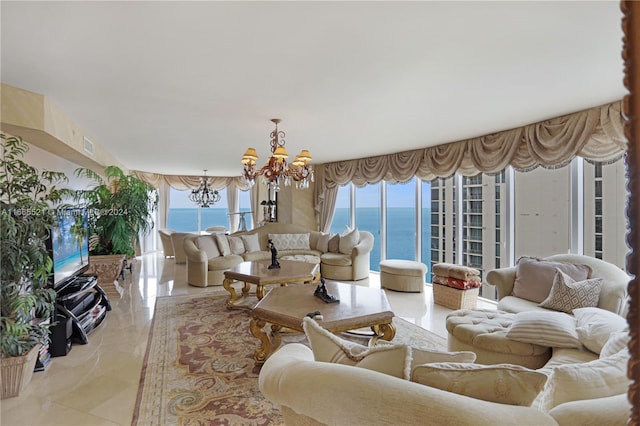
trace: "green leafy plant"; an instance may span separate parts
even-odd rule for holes
[[[57,188],[56,184],[68,181],[62,172],[39,171],[22,160],[29,146],[19,138],[0,133],[2,162],[0,169],[0,266],[0,347],[2,357],[22,356],[35,345],[43,342],[47,335],[49,325],[38,319],[50,319],[53,315],[56,294],[54,290],[47,287],[48,277],[52,267],[52,262],[46,247],[48,233],[54,222],[53,207],[62,202],[61,195],[63,191]]]
[[[153,227],[153,212],[157,207],[157,192],[153,186],[131,175],[127,175],[119,168],[115,166],[107,166],[104,171],[104,178],[92,170],[84,168],[76,169],[76,176],[90,179],[94,183],[89,189],[74,191],[72,195],[74,200],[78,201],[88,211],[90,254],[96,255],[105,254],[124,254],[130,257],[135,254],[134,247],[138,240],[140,234],[149,232]]]

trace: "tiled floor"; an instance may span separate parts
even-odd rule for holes
[[[165,260],[161,254],[154,253],[137,258],[134,272],[121,281],[122,293],[120,297],[111,297],[112,311],[108,313],[107,320],[89,336],[89,343],[85,345],[74,344],[68,356],[54,358],[45,371],[35,373],[30,383],[20,396],[0,401],[0,425],[5,426],[29,425],[64,426],[130,425],[155,301],[157,297],[195,293],[200,294],[221,288],[206,288],[192,287],[185,283],[185,265],[175,265],[172,259]],[[396,315],[446,337],[444,318],[450,310],[434,304],[430,285],[424,293],[403,293],[387,291],[388,299]],[[371,272],[370,278],[353,284],[380,288],[379,275]],[[478,308],[495,308],[495,304],[480,300]]]

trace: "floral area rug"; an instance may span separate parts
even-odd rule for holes
[[[258,388],[258,378],[260,367],[255,366],[253,356],[260,343],[249,331],[250,313],[244,310],[230,310],[226,308],[227,292],[218,292],[207,295],[176,296],[157,298],[156,305],[140,381],[132,425],[149,426],[181,425],[185,426],[206,425],[280,425],[284,422],[279,408],[263,398]],[[432,333],[399,318],[393,318],[398,332],[392,343],[402,343],[433,350],[446,350],[446,339]],[[307,343],[303,333],[284,333],[283,344],[294,342]],[[354,341],[366,342],[365,338],[348,334],[342,336]]]

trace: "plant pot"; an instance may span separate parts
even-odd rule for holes
[[[125,265],[126,256],[121,254],[117,255],[91,255],[89,258],[89,267],[86,273],[89,274],[97,275],[98,279],[98,284],[101,285],[109,284],[113,285],[117,279]]]
[[[2,384],[2,391],[1,398],[3,399],[18,396],[31,380],[35,366],[36,361],[39,351],[39,346],[34,346],[31,350],[24,355],[16,357],[4,357],[0,358],[0,364]]]

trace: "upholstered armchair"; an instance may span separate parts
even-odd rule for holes
[[[186,264],[186,255],[183,246],[184,240],[187,236],[196,235],[198,234],[186,232],[174,232],[171,234],[172,246],[173,244],[175,263],[178,264]]]
[[[174,257],[174,253],[173,244],[171,239],[171,235],[174,231],[170,229],[159,229],[158,231],[162,245],[163,251],[165,257]]]
[[[361,280],[369,277],[370,259],[370,253],[373,247],[374,239],[373,234],[367,231],[359,230],[360,239],[353,249],[350,254],[330,252],[323,253],[321,257],[321,273],[323,277],[335,280],[345,280],[352,281]]]

